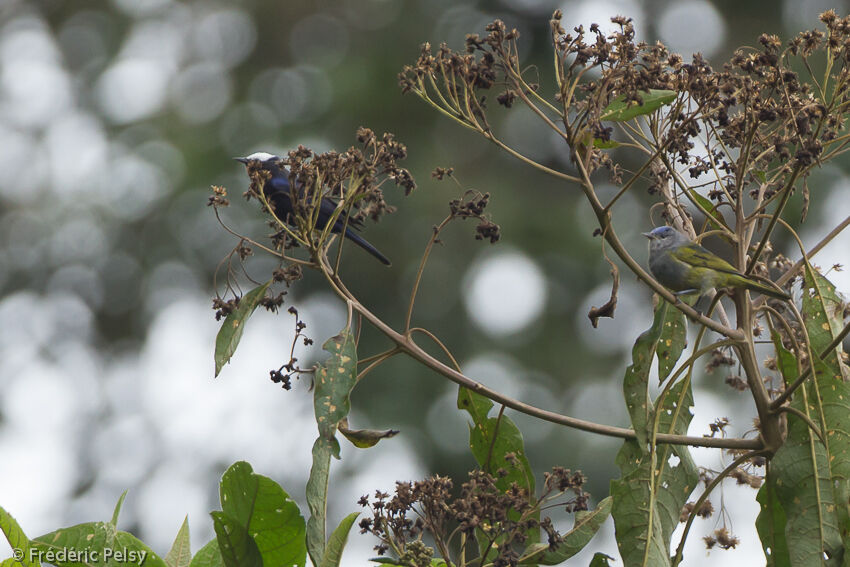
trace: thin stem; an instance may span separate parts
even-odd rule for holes
[[[411,337],[414,332],[419,332],[427,336],[440,347],[443,352],[450,360],[455,369],[461,373],[461,369],[459,363],[442,341],[431,332],[426,329],[418,327],[413,328],[408,330]]]
[[[698,512],[712,491],[721,481],[735,470],[742,464],[758,456],[765,455],[766,451],[756,450],[747,453],[737,458],[711,481],[705,489],[694,505],[693,509],[686,522],[682,537],[673,558],[673,567],[679,566],[683,558],[683,551],[689,532]]]
[[[397,332],[358,301],[337,277],[332,274],[324,258],[322,271],[328,281],[333,283],[333,289],[346,301],[350,301],[354,309],[363,315],[365,319],[396,344],[410,357],[454,382],[509,408],[542,420],[598,434],[625,439],[636,439],[635,432],[630,429],[600,424],[545,410],[522,402],[491,389],[457,371],[431,356],[407,336]],[[656,442],[682,445],[736,449],[762,450],[763,444],[759,439],[727,439],[665,434],[659,434]]]
[[[384,362],[402,351],[398,348],[394,348],[384,353],[370,364],[364,369],[357,374],[356,381],[359,382],[363,378],[370,372]]]
[[[432,249],[441,231],[452,219],[452,215],[448,215],[434,230],[427,244],[419,265],[410,296],[405,321],[405,331],[408,332],[410,328],[413,310],[416,298],[426,264],[429,258]]]
[[[752,256],[746,269],[743,275],[749,275],[759,258],[765,247],[776,224],[779,217],[782,213],[789,199],[795,182],[801,171],[801,166],[797,165],[792,172],[785,188],[782,198],[767,227],[763,236],[758,245],[756,250]],[[741,195],[738,196],[740,201]]]
[[[825,447],[828,446],[823,434],[818,426],[803,412],[793,407],[785,405],[777,408],[777,412],[783,413],[781,412],[789,413],[798,417],[806,423],[810,429],[814,432]]]

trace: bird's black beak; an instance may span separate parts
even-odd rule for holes
[[[641,234],[651,240],[655,239],[651,232],[645,232]]]
[[[235,157],[233,159],[239,162],[247,165],[249,160],[247,158],[243,157]]]

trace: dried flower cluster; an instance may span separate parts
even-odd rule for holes
[[[435,551],[421,541],[425,535],[431,537],[445,560],[458,545],[468,561],[479,554],[496,567],[517,566],[522,550],[533,535],[542,529],[547,533],[551,549],[556,549],[562,540],[549,518],[540,518],[541,506],[556,506],[568,512],[586,510],[589,496],[583,489],[585,478],[582,474],[558,467],[546,475],[543,493],[536,499],[514,483],[507,491],[499,487],[497,477],[481,471],[470,472],[458,495],[453,495],[453,482],[448,478],[435,476],[416,482],[397,482],[394,496],[376,490],[373,499],[363,495],[358,503],[372,513],[359,522],[361,533],[371,533],[382,541],[375,549],[381,556],[391,550],[401,564],[417,567],[428,567]]]
[[[489,202],[490,194],[486,193],[482,194],[476,191],[471,190],[466,192],[463,196],[457,199],[453,200],[449,203],[450,213],[450,218],[455,218],[464,219],[473,218],[479,220],[476,230],[475,238],[478,240],[489,240],[491,244],[498,242],[501,237],[501,231],[500,226],[492,221],[484,212]]]

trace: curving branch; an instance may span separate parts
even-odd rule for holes
[[[631,429],[596,423],[542,409],[509,397],[470,378],[433,357],[413,341],[412,337],[396,331],[362,304],[357,299],[333,273],[327,258],[322,257],[322,271],[337,294],[376,328],[393,342],[401,351],[444,377],[493,401],[530,416],[583,431],[624,439],[636,439],[635,432]],[[763,442],[759,439],[734,438],[730,439],[666,434],[658,434],[656,441],[661,444],[672,444],[742,450],[763,450]]]

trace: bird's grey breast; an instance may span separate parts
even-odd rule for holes
[[[683,263],[675,259],[671,254],[671,247],[652,241],[650,245],[649,267],[653,275],[661,284],[670,289],[676,291],[680,291],[688,288],[687,279],[687,273],[688,267]]]

